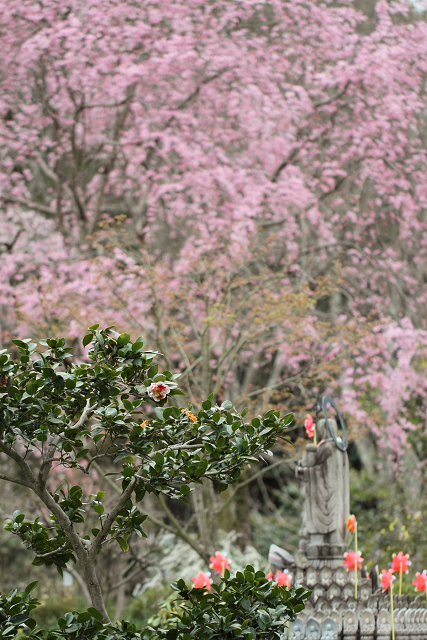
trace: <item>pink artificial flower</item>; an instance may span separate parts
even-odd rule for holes
[[[214,569],[217,573],[222,574],[225,569],[230,569],[230,565],[225,553],[223,554],[217,551],[214,557],[210,557],[211,562],[210,567]]]
[[[344,553],[345,560],[342,565],[346,566],[349,570],[355,570],[357,563],[357,568],[360,569],[364,560],[361,556],[361,551],[355,552],[351,550],[347,553]]]
[[[409,560],[409,554],[403,555],[403,552],[400,552],[396,555],[394,555],[391,564],[391,571],[399,573],[402,569],[402,572],[407,572],[409,567],[412,564]]]
[[[383,591],[383,592],[390,588],[393,581],[396,579],[391,568],[389,571],[383,569],[382,571],[381,580],[381,584]]]
[[[352,533],[354,532],[357,526],[357,521],[355,516],[354,515],[350,515],[347,520],[346,525],[347,529]]]
[[[422,573],[418,572],[416,574],[416,579],[411,583],[415,585],[415,590],[417,591],[421,591],[425,593],[427,592],[427,572],[425,569]]]
[[[148,395],[153,399],[158,402],[164,399],[170,392],[169,387],[163,382],[154,382],[147,388]]]
[[[281,586],[285,586],[289,588],[291,587],[291,580],[289,574],[287,570],[283,571],[278,570],[276,574],[275,579],[278,585]]]
[[[314,434],[314,424],[312,416],[308,413],[307,416],[304,422],[304,424],[307,434],[309,438],[312,438]]]
[[[203,573],[202,571],[199,571],[198,575],[191,578],[194,583],[194,588],[202,588],[206,587],[206,589],[210,591],[211,589],[212,580],[210,578],[210,572]]]
[[[271,570],[266,576],[266,577],[268,580],[272,580],[274,578],[274,574]]]

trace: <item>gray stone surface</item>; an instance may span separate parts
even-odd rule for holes
[[[349,467],[347,453],[340,451],[328,432],[325,421],[321,419],[317,425],[318,446],[311,444],[307,445],[296,471],[296,476],[303,481],[305,492],[305,504],[303,516],[303,522],[300,532],[300,552],[304,553],[311,564],[316,567],[323,567],[338,568],[342,563],[343,554],[346,550],[346,523],[349,513],[349,488],[348,471]],[[338,434],[336,422],[330,418],[330,425],[336,435]]]

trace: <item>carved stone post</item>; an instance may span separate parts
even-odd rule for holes
[[[377,640],[390,640],[391,630],[391,619],[389,611],[384,609],[381,609],[378,614],[377,621]]]
[[[358,628],[358,620],[356,612],[348,610],[343,613],[343,638],[346,640],[357,640]]]
[[[375,626],[376,628],[374,612],[369,609],[364,609],[358,612],[360,631],[360,640],[373,640],[375,635]]]
[[[338,640],[338,630],[337,626],[335,622],[331,617],[327,617],[324,621],[322,625],[322,631],[321,640]]]
[[[289,635],[290,640],[303,640],[305,637],[305,625],[302,619],[298,617],[298,619],[291,623],[290,622]],[[287,640],[287,633],[286,630],[282,635],[280,639]]]
[[[313,617],[310,617],[307,622],[305,640],[320,640],[321,636],[321,627],[317,619]]]

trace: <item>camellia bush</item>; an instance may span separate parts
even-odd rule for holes
[[[16,475],[0,474],[0,479],[26,487],[36,495],[50,520],[48,524],[38,517],[33,522],[17,509],[4,525],[5,529],[18,536],[34,556],[34,565],[56,566],[60,575],[69,562],[76,563],[89,591],[92,604],[85,612],[67,614],[58,620],[58,630],[49,632],[48,637],[131,637],[142,633],[162,635],[162,630],[139,631],[123,622],[113,627],[107,612],[96,567],[96,558],[106,545],[116,543],[126,553],[130,536],[146,537],[143,528],[146,517],[138,507],[148,492],[187,502],[193,484],[201,484],[204,479],[212,481],[220,493],[238,479],[242,468],[266,455],[278,436],[283,437],[293,418],[290,413],[281,419],[278,412],[272,410],[248,423],[244,420],[247,410],[237,414],[229,400],[215,406],[212,396],[204,402],[197,416],[192,406],[187,409],[166,405],[170,397],[183,395],[171,371],[158,372],[158,365],[153,363],[157,353],[145,350],[145,341],[141,336],[132,342],[128,333],[117,334],[111,327],[102,330],[94,324],[82,341],[84,346],[90,345],[87,362],[74,363],[63,338],[40,340],[41,349],[29,339],[12,341],[21,354],[17,361],[4,351],[0,355],[0,456],[6,456],[16,464]],[[203,634],[235,635],[250,640],[257,635],[273,638],[286,621],[300,611],[309,592],[303,589],[291,591],[270,583],[263,574],[250,568],[231,579],[226,571],[220,588],[217,584],[211,594],[203,589],[188,590],[182,580],[175,586],[186,602],[175,625],[164,632],[169,640],[204,629]],[[57,467],[72,469],[84,476],[91,473],[93,463],[102,457],[114,461],[114,475],[121,492],[107,510],[103,503],[105,491],[86,497],[81,486],[64,481],[57,484]],[[34,582],[22,592],[1,596],[0,625],[2,637],[13,638],[24,624],[30,637],[41,637],[43,633],[30,614],[38,602],[30,596]],[[99,521],[88,535],[83,532],[88,513]],[[206,619],[212,620],[212,630],[206,626]]]

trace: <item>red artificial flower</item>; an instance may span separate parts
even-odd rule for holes
[[[415,585],[415,590],[417,591],[421,591],[425,593],[426,593],[427,589],[427,572],[425,569],[422,573],[418,572],[416,574],[416,579],[411,583]]]
[[[355,570],[357,563],[357,568],[360,569],[364,560],[361,556],[361,551],[355,552],[351,550],[347,553],[344,553],[345,560],[342,565],[346,566],[349,570]]]
[[[266,576],[266,577],[268,580],[272,580],[274,578],[274,574],[271,570]]]
[[[194,577],[192,577],[192,581],[194,582],[194,588],[202,588],[206,587],[206,589],[210,591],[211,589],[212,580],[210,578],[210,572],[204,573],[201,571],[199,571],[198,575]]]
[[[387,571],[387,570],[383,569],[382,571],[381,580],[381,584],[383,591],[383,592],[390,588],[392,583],[395,579],[395,577],[393,574],[393,570],[391,569]]]
[[[276,574],[275,579],[278,585],[281,586],[285,586],[289,588],[291,587],[291,580],[289,574],[287,570],[283,571],[278,570]]]
[[[357,525],[357,521],[355,515],[350,515],[347,520],[346,525],[347,529],[352,533],[356,530]]]
[[[230,565],[225,553],[223,554],[217,551],[214,557],[210,557],[210,563],[211,561],[210,567],[214,569],[217,573],[222,574],[225,569],[230,569]]]
[[[314,425],[312,416],[308,413],[307,416],[304,422],[304,424],[308,437],[311,438],[313,437],[314,431],[315,426]]]
[[[394,572],[400,572],[401,569],[403,572],[407,572],[409,567],[412,564],[409,560],[409,554],[403,555],[403,552],[400,552],[396,555],[394,555],[391,564],[391,570]]]

